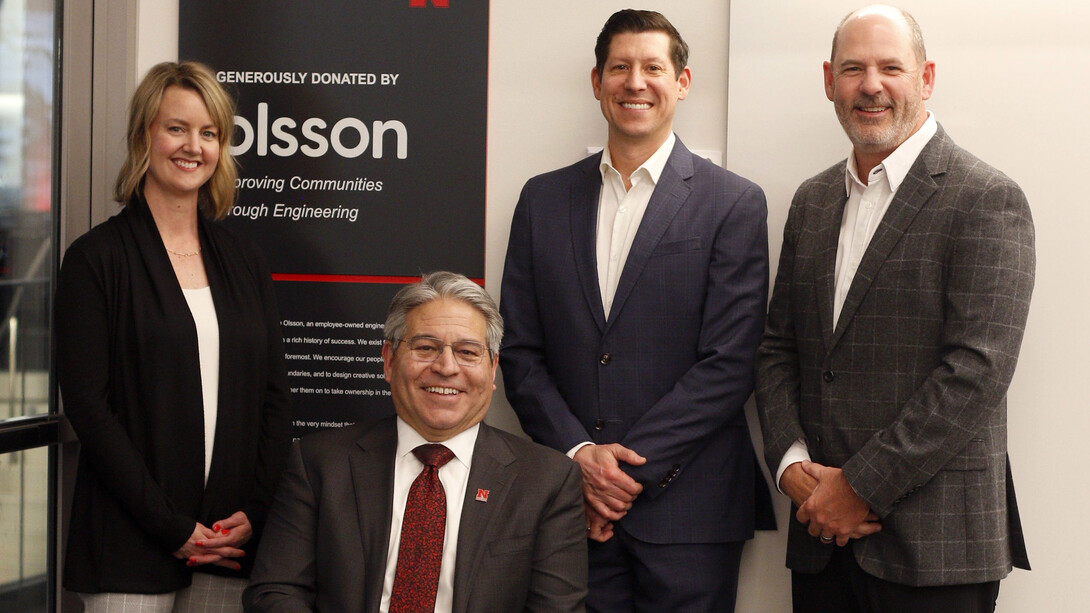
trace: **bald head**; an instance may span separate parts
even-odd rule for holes
[[[880,163],[924,124],[928,117],[924,102],[930,98],[934,86],[935,64],[931,60],[920,60],[923,45],[913,35],[914,20],[902,11],[885,5],[862,9],[848,16],[838,29],[832,59],[823,64],[826,96],[834,103],[837,116],[853,145],[856,164],[861,176]]]
[[[887,5],[871,5],[856,10],[844,17],[835,31],[831,51],[830,62],[835,63],[839,37],[845,26],[855,20],[875,16],[882,16],[903,26],[908,32],[917,62],[922,65],[926,60],[926,52],[922,32],[916,20],[905,10]]]

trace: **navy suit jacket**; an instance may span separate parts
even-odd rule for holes
[[[600,154],[531,180],[524,186],[513,220],[500,295],[505,331],[500,358],[507,396],[527,433],[537,441],[565,452],[581,442],[619,443],[648,458],[646,465],[622,467],[645,488],[620,524],[633,536],[650,543],[728,542],[751,539],[758,514],[761,528],[774,526],[768,489],[756,466],[743,408],[753,388],[755,352],[763,329],[768,288],[767,211],[763,192],[757,185],[691,154],[678,139],[654,191],[623,270],[609,317],[603,311],[596,266],[596,222],[601,181]]]

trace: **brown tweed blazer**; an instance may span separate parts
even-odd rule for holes
[[[774,474],[786,450],[799,438],[806,442],[813,461],[842,469],[854,489],[881,519],[883,531],[852,543],[857,563],[870,574],[906,585],[947,585],[999,580],[1013,567],[1029,568],[1007,456],[1006,391],[1016,366],[1034,282],[1034,230],[1027,201],[1018,184],[954,144],[940,126],[905,178],[864,255],[836,326],[832,322],[835,259],[845,197],[844,161],[805,182],[796,193],[789,213],[765,335],[759,350],[756,393],[768,464]],[[792,515],[786,565],[799,572],[817,572],[826,565],[833,548],[819,544]]]

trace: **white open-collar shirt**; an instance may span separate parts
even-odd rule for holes
[[[636,234],[655,188],[676,142],[676,136],[671,132],[665,142],[642,164],[630,175],[631,189],[626,190],[623,178],[613,166],[608,145],[604,148],[599,169],[602,177],[597,219],[596,242],[596,253],[598,277],[605,315],[608,319],[618,283]]]

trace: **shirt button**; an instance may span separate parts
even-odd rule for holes
[[[627,213],[627,208],[623,206],[619,208],[619,213],[623,214]]]
[[[609,353],[605,353],[600,356],[600,363],[603,365],[608,365],[611,361],[611,356]]]
[[[832,383],[835,379],[835,374],[831,371],[825,371],[822,375],[823,380],[827,383]]]
[[[601,419],[596,419],[594,423],[594,426],[595,430],[600,431],[604,428],[604,421]]]

